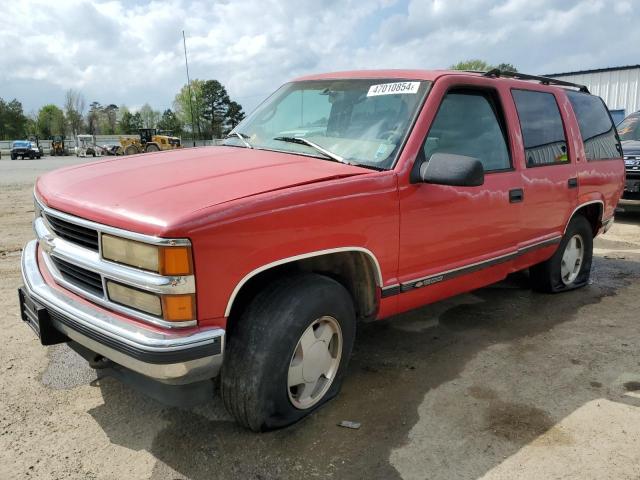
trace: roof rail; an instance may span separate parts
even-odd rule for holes
[[[542,76],[538,76],[520,73],[519,72],[503,71],[496,68],[483,73],[484,76],[497,78],[500,77],[506,77],[523,80],[530,80],[537,81],[545,85],[554,85],[575,88],[582,92],[590,93],[587,86]]]

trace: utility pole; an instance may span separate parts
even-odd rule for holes
[[[187,55],[186,42],[185,33],[183,29],[182,33],[183,37],[183,41],[185,60],[186,71],[188,91],[189,97],[189,104],[191,112],[192,126],[193,144],[194,148],[196,146],[195,137],[195,123],[193,106],[192,101],[192,95],[190,81],[188,64]]]

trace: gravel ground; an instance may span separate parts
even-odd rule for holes
[[[357,344],[342,395],[310,418],[286,430],[258,435],[241,430],[233,424],[217,399],[193,409],[167,408],[110,378],[99,378],[67,346],[41,347],[30,330],[19,321],[16,288],[20,285],[19,250],[31,236],[33,178],[45,170],[82,161],[69,157],[27,161],[0,161],[0,451],[0,478],[151,479],[271,478],[466,479],[560,478],[565,479],[640,479],[640,363],[638,321],[640,306],[640,214],[620,214],[609,234],[597,240],[592,284],[582,290],[551,296],[531,293],[525,275],[388,320],[360,327]],[[359,431],[336,427],[342,419],[362,422]]]

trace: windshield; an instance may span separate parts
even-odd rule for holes
[[[295,82],[284,85],[262,104],[233,130],[233,134],[223,144],[249,148],[273,150],[313,156],[329,160],[384,169],[392,169],[396,157],[431,83],[427,81],[413,81],[393,79],[382,79],[328,80]]]
[[[620,138],[621,141],[630,140],[640,140],[640,114],[634,114],[625,118],[617,127]]]

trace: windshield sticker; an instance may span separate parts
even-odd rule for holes
[[[421,82],[396,82],[394,83],[390,83],[374,85],[370,86],[366,97],[385,95],[408,94],[417,94]]]

